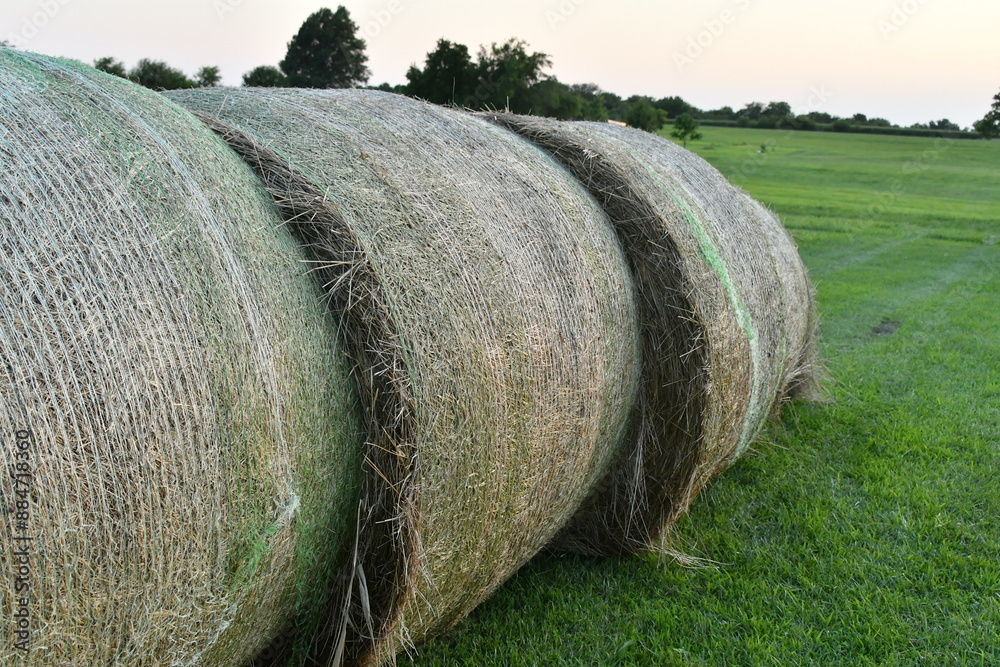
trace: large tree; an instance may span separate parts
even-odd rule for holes
[[[530,112],[532,103],[530,89],[545,78],[543,70],[551,66],[551,61],[548,55],[540,52],[528,53],[528,44],[522,40],[512,38],[501,45],[494,44],[488,49],[481,47],[478,56],[478,64],[480,84],[474,99],[475,105],[466,105],[490,108],[509,108],[512,112],[525,114]]]
[[[990,139],[1000,136],[1000,93],[996,94],[993,99],[994,100],[991,108],[984,118],[974,123],[974,129],[986,139]]]
[[[415,66],[411,66],[406,75],[408,82],[406,89],[408,95],[439,104],[462,104],[467,100],[474,97],[479,84],[477,69],[471,58],[468,47],[440,38],[434,51],[427,53],[423,70]]]
[[[348,12],[342,5],[334,12],[327,8],[321,9],[308,17],[288,45],[286,56],[279,64],[290,86],[308,88],[345,88],[358,86],[368,80],[370,72],[366,66],[365,41],[357,36],[357,25],[352,21]]]

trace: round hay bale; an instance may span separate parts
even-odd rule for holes
[[[487,112],[481,116],[510,129],[548,151],[586,185],[611,218],[628,259],[638,294],[642,336],[641,424],[635,441],[585,506],[556,540],[567,548],[593,553],[632,552],[665,545],[668,528],[688,507],[701,488],[747,449],[769,414],[786,397],[808,397],[815,387],[815,313],[811,287],[794,243],[776,217],[696,155],[650,133],[604,123],[571,123]]]
[[[337,563],[353,546],[363,451],[358,398],[321,292],[269,195],[249,167],[197,119],[158,94],[77,64],[0,48],[0,349],[0,463],[23,478],[5,476],[0,487],[2,658],[34,665],[242,665],[284,631],[310,638],[324,611]]]
[[[363,299],[375,300],[374,316],[387,319],[376,339],[406,377],[395,384],[403,414],[385,416],[397,434],[384,445],[407,466],[383,469],[378,448],[370,447],[368,494],[378,495],[377,486],[393,491],[363,506],[362,547],[355,573],[348,655],[364,664],[390,661],[397,651],[453,625],[550,540],[608,470],[628,432],[637,384],[638,338],[633,289],[626,265],[607,217],[587,193],[562,167],[528,142],[473,116],[397,96],[368,91],[236,90],[201,89],[168,94],[175,101],[202,114],[259,173],[280,202],[323,201],[314,207],[290,205],[287,214],[304,226],[309,245],[325,253],[333,299],[350,303],[354,280],[336,276],[337,256],[364,254]]]

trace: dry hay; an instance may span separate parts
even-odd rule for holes
[[[241,664],[295,622],[300,636],[311,636],[341,554],[352,548],[361,466],[361,418],[333,321],[272,199],[246,164],[200,122],[162,96],[74,63],[0,49],[0,348],[0,461],[5,471],[16,470],[15,433],[30,429],[29,463],[34,477],[25,526],[11,477],[2,480],[0,618],[3,664],[62,665]],[[12,621],[25,594],[15,592],[13,544],[28,545],[30,652],[11,649],[17,638]]]
[[[169,97],[200,113],[254,166],[279,200],[309,200],[311,191],[323,193],[331,205],[312,213],[289,211],[309,225],[313,249],[324,233],[343,237],[345,226],[377,279],[386,332],[394,333],[386,356],[400,354],[405,379],[395,384],[409,392],[394,403],[409,408],[390,451],[406,458],[407,469],[381,470],[378,450],[370,446],[369,477],[396,494],[388,506],[380,499],[365,506],[361,539],[369,538],[354,579],[348,656],[365,664],[391,661],[397,651],[453,625],[553,537],[609,468],[627,434],[637,381],[638,340],[633,291],[625,262],[606,216],[578,183],[543,152],[518,137],[469,115],[396,96],[368,91],[202,90],[171,93]],[[349,281],[330,275],[331,290],[350,302]],[[321,249],[332,266],[344,243],[338,237]],[[396,425],[398,414],[382,418]],[[381,556],[389,552],[397,567]]]
[[[811,287],[793,241],[775,216],[692,153],[647,132],[599,123],[569,123],[489,112],[481,116],[514,131],[548,151],[583,183],[608,212],[627,256],[639,298],[642,343],[641,420],[635,441],[585,506],[556,540],[564,547],[594,553],[630,552],[665,545],[669,527],[687,508],[702,487],[748,448],[768,415],[785,397],[810,397],[815,391],[815,317]]]

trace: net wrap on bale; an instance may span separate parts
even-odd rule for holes
[[[684,512],[702,487],[746,450],[775,406],[786,397],[809,397],[815,388],[815,318],[812,290],[793,241],[774,214],[734,186],[705,161],[679,146],[646,132],[604,123],[570,123],[498,113],[483,113],[483,117],[529,139],[567,167],[589,190],[608,212],[629,261],[639,299],[642,345],[641,418],[634,442],[557,540],[565,548],[595,553],[629,552],[664,546],[670,525]]]
[[[310,637],[325,608],[335,565],[352,546],[361,467],[361,425],[356,393],[321,292],[277,209],[251,169],[202,123],[160,95],[81,65],[0,48],[0,439],[0,464],[6,472],[26,463],[27,506],[5,478],[0,500],[2,664],[55,665],[242,665],[284,631]],[[15,591],[13,544],[25,545],[30,594]],[[26,651],[14,650],[16,626],[10,624],[27,594],[29,623]],[[7,441],[17,433],[30,434],[25,459]]]
[[[411,426],[398,431],[411,439],[393,447],[410,458],[401,478],[389,478],[369,459],[368,476],[394,489],[399,496],[395,507],[367,506],[362,513],[362,536],[387,532],[368,552],[384,553],[387,540],[401,568],[359,552],[352,588],[352,619],[346,654],[363,663],[386,662],[400,649],[453,625],[552,538],[608,470],[627,434],[637,383],[638,330],[631,277],[606,215],[581,186],[549,156],[522,139],[473,116],[396,96],[368,91],[204,90],[169,92],[170,98],[203,116],[256,169],[280,202],[291,174],[300,174],[293,191],[320,191],[334,208],[299,215],[313,225],[311,246],[326,233],[341,237],[346,226],[376,277],[382,297],[407,378]],[[350,282],[330,279],[330,291],[350,294]]]

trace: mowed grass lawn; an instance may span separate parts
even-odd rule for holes
[[[818,292],[823,353],[829,378],[829,403],[788,405],[752,451],[710,486],[677,529],[676,546],[685,553],[717,563],[695,569],[661,557],[606,559],[540,555],[452,632],[420,648],[413,665],[1000,665],[1000,142],[705,128],[703,140],[688,144],[736,183],[776,211],[795,238]]]

